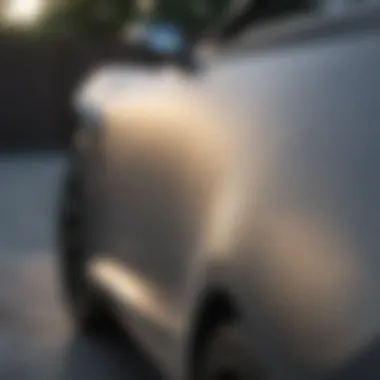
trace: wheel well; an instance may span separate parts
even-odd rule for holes
[[[212,334],[214,329],[221,324],[230,322],[239,319],[239,315],[237,309],[232,300],[231,296],[225,291],[221,291],[213,291],[206,295],[201,303],[198,313],[196,315],[192,331],[192,336],[190,346],[189,369],[190,377],[188,378],[192,380],[197,378],[198,359],[202,357],[203,353],[204,344]]]

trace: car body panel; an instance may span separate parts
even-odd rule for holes
[[[348,34],[335,35],[305,43],[280,46],[260,52],[244,50],[244,56],[236,55],[213,70],[210,90],[217,84],[218,94],[222,94],[231,109],[238,109],[243,121],[239,125],[251,134],[250,141],[260,146],[260,154],[254,153],[248,199],[243,200],[247,211],[241,215],[241,232],[236,239],[239,255],[233,258],[239,274],[234,279],[246,279],[236,291],[236,297],[242,299],[250,288],[259,295],[250,294],[241,304],[245,312],[250,299],[261,299],[259,310],[267,309],[265,320],[270,334],[285,341],[281,357],[288,357],[284,365],[294,367],[301,363],[307,373],[334,366],[376,335],[379,330],[377,289],[378,247],[376,228],[378,223],[376,163],[378,159],[378,111],[379,89],[376,70],[380,58],[378,31],[362,31]],[[273,355],[281,346],[278,342],[268,349],[268,355]],[[251,308],[253,319],[261,311]],[[263,341],[271,340],[269,335]]]
[[[102,182],[97,188],[102,190],[98,200],[101,205],[100,219],[93,234],[96,247],[93,264],[90,270],[97,280],[115,295],[118,302],[129,310],[127,320],[140,340],[146,341],[161,363],[180,362],[186,315],[187,302],[184,296],[187,291],[189,277],[182,274],[193,265],[193,253],[199,250],[213,199],[228,171],[232,147],[233,136],[227,136],[227,130],[223,131],[219,116],[212,111],[212,107],[203,101],[201,91],[174,70],[168,70],[132,84],[114,100],[105,99],[97,104],[104,124],[102,130],[100,167]]]

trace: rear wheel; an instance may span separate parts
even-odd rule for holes
[[[64,294],[72,314],[78,327],[88,332],[103,332],[110,329],[112,322],[104,301],[99,292],[91,283],[87,274],[87,270],[88,262],[91,256],[90,247],[87,240],[86,198],[84,193],[83,178],[80,171],[80,168],[73,164],[71,165],[65,179],[63,192],[60,207],[59,234],[59,239],[61,266],[61,275]]]

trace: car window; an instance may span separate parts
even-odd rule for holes
[[[287,40],[288,41],[313,29],[320,24],[341,18],[347,15],[353,15],[359,10],[374,7],[379,7],[380,0],[257,0],[247,9],[249,10],[225,30],[227,45],[241,49],[256,47],[262,47]]]
[[[292,15],[310,12],[315,6],[315,0],[258,0],[254,1],[249,1],[246,6],[242,9],[240,14],[235,17],[220,29],[219,40],[224,41],[224,42],[237,37],[242,33],[246,33],[247,29],[257,28],[262,26],[262,25],[275,20],[283,19]]]

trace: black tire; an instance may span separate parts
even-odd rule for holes
[[[71,164],[65,178],[60,204],[58,233],[59,238],[61,281],[65,298],[72,316],[78,328],[87,333],[103,333],[113,330],[113,321],[107,307],[105,300],[97,289],[92,285],[87,276],[87,268],[88,260],[91,256],[91,252],[89,252],[89,245],[86,238],[86,202],[83,183],[79,165]]]
[[[215,328],[208,335],[204,343],[200,357],[197,364],[198,369],[195,374],[196,380],[265,380],[262,371],[255,366],[250,359],[250,353],[244,348],[243,335],[237,324],[233,323],[222,324]]]

